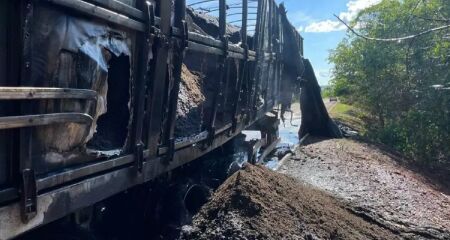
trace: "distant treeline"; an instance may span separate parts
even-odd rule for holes
[[[331,94],[338,96],[342,100],[357,106],[370,116],[367,136],[372,139],[389,145],[421,163],[436,167],[450,168],[450,87],[450,0],[384,0],[379,4],[364,10],[349,26],[352,30],[348,32],[347,36],[330,55],[329,61],[334,64]]]

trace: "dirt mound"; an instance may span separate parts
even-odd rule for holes
[[[350,213],[345,206],[328,195],[307,185],[299,183],[294,179],[282,174],[277,173],[260,166],[246,165],[244,169],[236,173],[231,177],[219,188],[211,199],[194,218],[192,226],[184,226],[181,239],[399,239],[395,234]]]
[[[202,105],[205,100],[205,96],[202,89],[202,82],[204,77],[200,73],[192,72],[183,63],[182,68],[182,72],[181,74],[182,80],[180,84],[180,90],[178,98],[177,118],[177,122],[175,132],[175,136],[182,137],[191,135],[200,132],[201,121]]]

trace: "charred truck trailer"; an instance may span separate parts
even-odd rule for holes
[[[266,146],[272,144],[276,137],[276,121],[266,113],[273,112],[280,103],[289,104],[293,84],[304,67],[302,60],[302,39],[286,19],[285,10],[272,0],[251,0],[233,1],[220,0],[191,3],[180,0],[6,0],[0,3],[0,239],[8,239],[76,212],[132,187],[144,183],[187,163],[222,145],[248,127],[268,126],[259,122],[272,122],[273,126],[262,128],[267,134]],[[218,7],[204,8],[195,6],[207,2],[215,3]]]

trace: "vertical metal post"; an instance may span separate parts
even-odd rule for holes
[[[32,159],[32,129],[28,128],[22,128],[20,131],[20,162],[21,186],[20,190],[21,200],[21,213],[22,221],[26,223],[36,215],[37,209],[37,194],[35,176]],[[32,36],[31,32],[33,21],[34,4],[32,0],[22,1],[22,36],[22,40],[23,38],[20,85],[28,86],[32,84],[30,80],[32,68]],[[30,103],[23,103],[21,107],[21,114],[30,114],[32,110]]]
[[[139,173],[142,169],[143,163],[143,155],[144,148],[143,137],[143,132],[145,104],[145,91],[151,55],[149,54],[152,49],[152,39],[151,33],[154,26],[154,10],[152,5],[141,2],[143,4],[140,7],[146,16],[145,22],[146,26],[145,32],[138,33],[137,42],[137,67],[134,88],[134,108],[133,115],[134,124],[132,136],[135,159],[135,164]]]
[[[271,71],[273,71],[273,60],[272,56],[273,52],[273,4],[273,0],[268,0],[268,18],[269,16],[268,23],[268,40],[267,38],[268,43],[268,47],[267,51],[270,55],[268,62],[268,66],[266,70],[266,75],[264,80],[265,82],[265,88],[263,92],[263,97],[265,105],[265,109],[268,110],[269,105],[267,104],[269,101],[270,94],[269,91],[273,90],[269,88],[271,83],[274,79],[271,78]]]
[[[248,22],[248,0],[242,0],[242,17],[241,36],[241,42],[243,45],[243,47],[248,46],[247,39],[247,32],[248,26],[247,28]],[[245,51],[245,48],[244,49]]]
[[[176,47],[174,50],[173,68],[171,69],[169,66],[169,71],[173,71],[173,86],[170,92],[168,102],[168,119],[166,123],[166,129],[164,132],[164,145],[168,146],[167,160],[169,161],[173,159],[175,148],[175,141],[174,134],[176,122],[176,113],[177,109],[178,97],[180,87],[182,67],[185,52],[188,42],[188,30],[187,25],[185,21],[186,9],[186,0],[175,0],[175,8],[174,25],[182,31],[182,39],[178,40],[172,39],[177,42],[175,43]]]
[[[223,54],[219,60],[218,67],[218,71],[220,74],[219,80],[216,84],[216,89],[213,97],[212,108],[206,128],[208,132],[208,138],[207,143],[211,144],[213,139],[214,139],[216,127],[215,125],[218,109],[218,105],[219,99],[223,94],[223,84],[226,80],[227,76],[227,70],[228,48],[228,39],[226,35],[226,10],[227,6],[226,4],[226,0],[219,0],[219,37],[222,42],[223,46]]]
[[[147,105],[149,108],[149,116],[148,145],[149,155],[151,158],[157,156],[158,152],[158,145],[160,144],[162,123],[163,117],[164,101],[166,89],[168,65],[167,62],[168,58],[171,58],[172,51],[170,47],[169,40],[171,36],[172,26],[171,27],[172,4],[172,0],[159,0],[160,26],[160,33],[156,40],[157,52],[152,77],[152,87],[150,91],[149,101]]]
[[[237,127],[239,108],[239,103],[241,99],[241,93],[242,85],[245,79],[248,75],[248,51],[249,51],[248,47],[247,30],[248,8],[248,0],[243,0],[242,5],[242,14],[241,37],[241,41],[242,45],[241,46],[244,50],[244,60],[240,62],[242,66],[239,73],[238,80],[235,87],[235,97],[233,105],[233,113],[232,128],[232,132],[236,131]]]
[[[226,0],[219,0],[219,36],[220,38],[224,38],[226,33]]]
[[[255,70],[253,78],[255,85],[254,93],[251,105],[252,117],[255,117],[258,109],[256,105],[261,86],[260,87],[261,81],[261,73],[263,70],[261,65],[264,60],[265,56],[264,45],[265,38],[264,37],[266,18],[266,6],[267,0],[259,0],[260,7],[258,7],[258,22],[257,24],[258,28],[257,30],[259,33],[256,40],[256,46],[255,48],[257,52],[257,57]]]

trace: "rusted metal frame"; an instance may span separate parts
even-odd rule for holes
[[[95,17],[135,30],[145,32],[147,27],[146,27],[145,23],[131,19],[125,16],[109,10],[81,0],[45,0],[51,3],[76,10],[82,13]],[[201,42],[206,44],[213,43],[215,44],[213,45],[220,44],[216,47],[221,47],[222,45],[220,41],[214,40],[212,39],[208,41],[205,37]],[[182,30],[173,26],[172,30],[173,36],[181,37]],[[230,45],[229,49],[238,53],[243,52],[243,50],[237,47]],[[155,25],[157,26],[161,25],[161,17],[155,17]],[[257,56],[251,50],[250,52],[250,56]],[[118,6],[117,8],[112,10],[120,11],[121,10]],[[195,36],[191,36],[191,32],[189,38],[195,39]],[[94,1],[106,1],[104,0],[91,0]]]
[[[77,11],[111,22],[131,29],[140,31],[144,32],[146,28],[144,23],[131,19],[125,16],[111,11],[105,8],[100,7],[96,5],[80,0],[45,0],[48,2],[61,6],[77,10]]]
[[[257,22],[258,36],[256,39],[256,43],[257,58],[255,71],[254,76],[255,88],[253,97],[252,102],[251,115],[250,113],[251,118],[255,118],[258,111],[257,102],[258,95],[261,87],[261,74],[262,68],[261,64],[263,63],[264,59],[264,51],[263,47],[265,27],[266,17],[266,7],[267,0],[259,0],[261,6],[258,10],[258,17],[259,21]]]
[[[22,100],[45,99],[78,99],[97,100],[97,92],[92,90],[86,89],[60,88],[52,88],[30,87],[0,87],[0,100]]]
[[[23,87],[0,87],[0,100],[24,100],[47,99],[82,99],[94,101],[96,102],[97,98],[97,94],[94,90],[61,88],[45,88]],[[0,117],[0,130],[21,128],[48,125],[57,123],[72,122],[87,124],[91,124],[93,120],[89,115],[80,113],[54,113],[50,114],[25,115],[17,116]],[[29,103],[25,103],[23,108],[27,108]],[[32,112],[29,108],[26,112]],[[30,131],[26,129],[20,131]]]
[[[101,174],[97,174],[87,178],[90,175],[77,175],[77,178],[73,178],[69,175],[66,175],[62,182],[71,184],[40,193],[37,199],[38,203],[53,203],[48,207],[39,208],[39,214],[42,218],[17,226],[17,222],[7,220],[13,218],[20,214],[20,203],[15,203],[0,207],[0,216],[7,218],[0,218],[0,229],[22,229],[19,231],[3,231],[1,237],[8,239],[13,238],[24,232],[51,222],[63,217],[76,210],[86,207],[139,184],[149,181],[163,174],[187,163],[205,154],[222,145],[237,135],[229,136],[223,132],[216,137],[211,145],[206,149],[196,146],[182,149],[176,152],[174,156],[174,160],[167,164],[163,158],[154,158],[144,162],[142,178],[135,178],[135,167],[131,165]],[[134,155],[128,155],[127,158],[130,163],[134,161]],[[239,131],[243,130],[245,126],[240,124]],[[91,171],[85,168],[84,173],[86,174]],[[144,152],[145,156],[149,156],[148,150]],[[54,181],[49,179],[47,183],[51,183]]]
[[[143,135],[145,112],[145,102],[146,84],[148,81],[148,73],[150,69],[150,62],[152,55],[153,40],[155,29],[155,13],[153,5],[142,2],[140,7],[146,12],[146,18],[145,20],[146,28],[145,32],[138,32],[136,41],[137,47],[137,65],[135,73],[134,91],[133,98],[133,123],[131,140],[132,138],[132,151],[134,152],[135,160],[135,165],[138,172],[141,172],[143,164],[145,144],[143,139]]]
[[[115,169],[129,165],[134,162],[136,156],[131,154],[107,160],[96,163],[90,164],[80,167],[73,168],[66,171],[54,174],[52,173],[42,177],[37,180],[37,188],[38,192],[45,192],[46,189],[50,189],[66,183],[75,181],[78,179],[82,179],[88,176]],[[207,138],[207,131],[198,135],[198,137],[190,141],[177,143],[176,146],[177,151],[187,148],[187,153],[189,148],[194,148],[194,144],[202,141]],[[217,136],[225,132],[232,127],[230,123],[216,131]],[[159,151],[162,154],[166,154],[169,148],[165,147],[161,147]],[[246,126],[239,122],[238,130],[240,130],[233,133],[236,134],[242,130]],[[149,151],[144,149],[144,159],[149,159]],[[201,155],[190,155],[191,161]],[[183,154],[179,154],[179,157],[183,157]],[[164,158],[158,158],[163,162]],[[228,139],[232,137],[227,135]],[[159,176],[156,174],[153,177]],[[143,165],[147,164],[145,161]],[[203,155],[206,152],[202,152]],[[140,180],[144,181],[146,180],[142,179]]]
[[[241,20],[236,20],[228,22],[229,24],[234,23],[238,23],[243,21]],[[248,20],[252,21],[251,20],[255,21],[258,19],[248,19]]]
[[[235,98],[233,104],[233,112],[232,127],[232,131],[235,132],[237,128],[239,109],[239,103],[241,99],[241,94],[242,86],[244,81],[248,75],[248,50],[249,52],[247,34],[248,4],[248,0],[242,0],[242,12],[241,39],[242,47],[244,50],[244,59],[241,65],[242,65],[235,88],[235,95],[234,93]]]
[[[207,54],[222,55],[224,54],[223,49],[213,47],[202,45],[202,44],[189,41],[188,46],[188,50],[191,51],[206,53]]]
[[[186,0],[175,0],[175,9],[174,24],[178,29],[182,29],[182,40],[175,42],[176,46],[174,50],[173,65],[173,69],[168,68],[170,72],[172,70],[173,84],[168,84],[173,86],[168,97],[168,119],[166,122],[166,129],[164,133],[163,145],[168,146],[168,152],[166,156],[166,161],[172,161],[175,150],[175,139],[174,135],[176,123],[176,116],[177,110],[178,96],[180,88],[182,68],[186,48],[187,48],[189,35],[188,26],[185,20],[186,10]]]
[[[87,114],[81,113],[53,113],[49,114],[44,114],[30,115],[18,116],[0,117],[0,130],[6,129],[10,129],[30,127],[49,125],[53,124],[70,122],[75,123],[89,124],[93,121],[92,117]]]
[[[233,16],[240,15],[243,13],[241,12],[235,12],[237,13],[233,13],[226,15],[229,16]],[[257,13],[255,12],[250,12],[252,13],[248,13],[248,15],[257,15]]]
[[[248,85],[249,91],[247,94],[247,110],[246,114],[247,118],[246,120],[248,123],[253,116],[257,87],[258,83],[257,78],[259,69],[258,65],[259,61],[259,49],[260,35],[262,14],[263,8],[262,4],[264,0],[257,0],[257,6],[258,6],[256,14],[257,18],[253,40],[253,49],[256,54],[256,59],[251,69],[253,69],[249,73],[249,83]]]
[[[142,11],[138,9],[126,4],[116,0],[87,0],[90,2],[106,8],[115,12],[144,21],[145,23],[146,18],[147,18],[145,9],[142,10]],[[140,1],[140,2],[145,4],[144,1]]]
[[[272,69],[272,76],[269,76],[270,82],[270,100],[273,104],[267,106],[267,110],[271,110],[276,103],[277,101],[276,94],[278,91],[277,87],[277,83],[279,80],[278,76],[277,78],[278,64],[278,41],[277,43],[278,35],[278,9],[274,1],[272,1],[272,14],[271,20],[272,18],[271,29],[272,29],[270,41],[271,43],[271,47],[270,52],[272,52],[273,53],[271,61]]]
[[[171,18],[172,14],[172,7],[171,5],[172,1],[163,0],[159,2],[159,9],[161,21],[160,28],[160,32],[156,39],[157,54],[155,60],[155,65],[152,72],[150,95],[148,104],[149,120],[148,139],[147,143],[151,158],[158,156],[157,150],[161,140],[161,135],[164,105],[165,93],[167,89],[167,84],[168,58],[171,58],[172,50],[170,47],[170,43],[172,30]]]
[[[240,59],[244,59],[245,58],[244,54],[235,52],[229,51],[225,55],[223,48],[218,48],[202,45],[204,44],[197,43],[190,41],[188,43],[188,50],[191,51],[199,52],[208,54],[212,54],[222,56],[226,55],[230,58]],[[248,60],[249,61],[256,61],[255,57],[249,55]]]
[[[48,189],[53,188],[66,183],[71,182],[77,179],[81,179],[85,177],[109,170],[116,169],[128,165],[135,164],[137,155],[133,154],[122,156],[116,158],[94,163],[79,167],[68,169],[62,172],[48,174],[37,179],[37,191],[42,192]],[[148,160],[148,151],[144,149],[143,154],[143,158]]]
[[[219,105],[219,100],[223,93],[222,89],[223,84],[226,80],[228,67],[228,43],[228,39],[226,35],[226,0],[219,0],[219,9],[220,7],[219,16],[219,36],[221,41],[223,45],[223,54],[218,61],[218,65],[217,69],[220,74],[219,81],[215,82],[217,87],[215,89],[212,102],[212,109],[207,123],[203,130],[208,131],[208,138],[206,144],[209,145],[212,143],[214,138],[216,134],[216,128],[215,124]]]
[[[190,43],[195,43],[203,45],[206,47],[213,47],[217,48],[221,50],[223,49],[223,45],[222,41],[214,39],[210,38],[212,37],[204,36],[202,35],[197,33],[189,32],[189,39]],[[228,49],[230,54],[239,54],[244,55],[245,51],[242,47],[236,46],[238,45],[229,44]],[[249,56],[254,58],[257,54],[253,51],[249,51]]]
[[[20,161],[19,168],[21,179],[20,191],[21,207],[21,218],[23,222],[26,222],[33,218],[36,214],[37,208],[37,203],[36,198],[37,194],[35,176],[32,159],[32,129],[27,128],[20,129],[19,157]],[[32,30],[34,7],[35,2],[32,0],[21,0],[22,40],[22,52],[20,80],[20,85],[33,85],[30,81],[32,68],[31,64],[32,56]],[[30,103],[26,102],[21,104],[21,115],[29,115],[32,111],[32,107]],[[3,118],[4,124],[8,123],[7,119]],[[26,122],[22,122],[22,124],[26,124]]]
[[[204,36],[200,34],[191,32],[189,34],[189,40],[192,41],[200,43],[206,45],[223,49],[223,43],[221,40],[217,40],[212,38],[208,36]],[[244,53],[244,49],[236,45],[230,44],[229,43],[228,49],[230,52],[243,53]]]
[[[270,103],[270,99],[268,99],[269,94],[268,94],[270,83],[274,79],[271,79],[271,71],[273,71],[273,60],[272,56],[268,59],[267,64],[268,64],[267,69],[263,70],[263,75],[265,84],[265,88],[262,93],[265,105],[266,106],[262,106],[267,110],[270,106],[269,101]],[[273,41],[273,4],[274,4],[273,0],[268,0],[268,29],[267,27],[268,32],[267,37],[268,35],[267,43],[268,41],[268,47],[267,51],[271,53],[272,53]]]
[[[11,86],[19,86],[21,79],[22,57],[23,41],[19,40],[24,38],[22,37],[23,25],[23,16],[21,16],[22,8],[22,1],[7,1],[7,9],[8,7],[7,16],[8,21],[7,28],[7,46],[6,53],[8,61],[7,73],[8,85]],[[21,181],[20,170],[20,161],[18,161],[17,156],[19,156],[20,138],[20,130],[8,130],[3,132],[9,137],[8,145],[7,162],[9,170],[7,184],[11,187],[16,188],[16,193],[20,186]],[[8,115],[19,115],[21,112],[21,106],[19,102],[16,102],[7,107]]]

